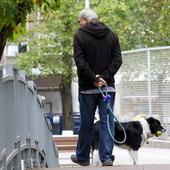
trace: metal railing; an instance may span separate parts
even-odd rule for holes
[[[123,64],[121,68],[116,75],[116,86],[117,90],[116,99],[116,114],[125,119],[131,119],[135,116],[141,114],[152,116],[157,116],[165,126],[167,130],[166,134],[162,137],[166,138],[170,136],[170,45],[165,47],[150,48],[135,50],[127,51],[123,52]]]
[[[49,120],[44,112],[44,101],[42,96],[37,95],[37,91],[36,87],[32,81],[28,81],[26,76],[25,76],[24,72],[18,70],[11,65],[0,66],[0,170],[18,170],[27,168],[40,167],[54,167],[58,166],[58,154],[54,145],[52,137],[51,125]]]

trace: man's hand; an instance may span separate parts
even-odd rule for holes
[[[99,88],[104,87],[102,86],[106,86],[106,81],[98,75],[95,76],[99,78],[99,79],[97,83],[95,82],[94,81],[94,85]]]

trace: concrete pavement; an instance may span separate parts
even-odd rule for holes
[[[148,164],[170,164],[170,148],[148,148],[144,147],[140,149],[138,153],[139,155],[138,159],[138,163],[139,165]],[[113,152],[115,156],[114,166],[115,165],[131,165],[133,164],[129,153],[127,150],[118,148],[119,147],[115,147]],[[75,165],[70,159],[71,154],[73,154],[73,152],[68,152],[70,153],[64,152],[66,153],[62,152],[64,153],[59,153],[59,163],[61,167],[66,166],[73,166]]]
[[[170,170],[170,152],[169,141],[167,142],[163,142],[163,144],[158,141],[156,145],[151,144],[141,148],[138,153],[139,153],[139,157],[137,165],[133,165],[130,155],[128,151],[124,149],[121,149],[115,146],[114,149],[113,154],[115,155],[115,159],[113,167],[103,167],[101,166],[95,167],[91,165],[87,167],[81,167],[76,164],[73,163],[70,159],[71,154],[75,153],[73,152],[59,152],[59,161],[60,167],[58,168],[51,168],[47,169],[48,170],[97,170],[113,170],[111,169],[118,170]],[[38,169],[41,170],[46,170],[46,169]]]
[[[109,167],[73,167],[57,168],[48,168],[50,169],[42,168],[38,169],[37,168],[35,169],[31,169],[34,170],[59,170],[57,169],[62,170],[170,170],[170,165],[134,165],[136,166],[125,165],[119,166],[121,165],[115,165],[117,166]]]

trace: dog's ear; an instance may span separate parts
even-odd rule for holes
[[[146,119],[148,122],[149,123],[153,122],[155,119],[152,117],[150,117]]]

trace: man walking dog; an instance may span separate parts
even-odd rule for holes
[[[98,18],[96,12],[90,9],[83,9],[80,13],[78,17],[79,28],[74,37],[74,59],[77,67],[79,90],[79,98],[81,119],[79,135],[76,151],[77,154],[71,155],[71,160],[76,163],[82,166],[88,166],[90,161],[89,159],[91,143],[92,139],[94,118],[97,106],[99,110],[100,122],[100,127],[99,134],[100,132],[99,147],[99,156],[103,166],[113,166],[114,156],[112,154],[114,143],[112,139],[109,134],[107,127],[107,106],[103,99],[99,89],[97,88],[101,88],[104,93],[107,89],[109,95],[111,96],[110,103],[111,109],[114,106],[115,94],[114,76],[119,69],[122,63],[122,60],[120,46],[118,36],[113,32],[104,24],[98,21]],[[114,119],[111,113],[109,117],[111,131],[115,132],[114,131]]]

